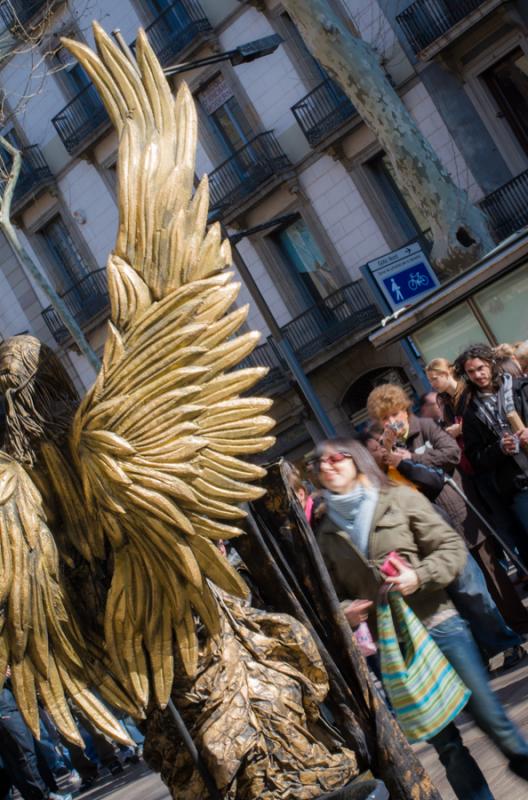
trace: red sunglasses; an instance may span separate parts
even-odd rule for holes
[[[310,464],[315,469],[319,469],[322,464],[328,464],[332,466],[345,460],[345,459],[352,458],[352,454],[346,451],[337,451],[339,452],[332,453],[326,456],[321,456],[311,461]]]

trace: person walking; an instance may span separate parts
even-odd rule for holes
[[[72,794],[68,793],[64,794],[60,793],[54,778],[43,756],[38,752],[38,747],[18,708],[13,693],[6,684],[0,693],[0,751],[3,763],[4,773],[4,790],[6,789],[5,780],[7,776],[12,785],[17,788],[24,800],[72,800]]]
[[[527,550],[528,532],[528,377],[514,378],[500,369],[492,350],[487,344],[477,344],[466,349],[455,361],[455,368],[458,375],[465,378],[469,393],[469,401],[463,417],[463,435],[466,454],[476,473],[489,476],[506,506],[512,510],[520,528],[520,534],[516,542],[523,561]],[[521,424],[518,430],[512,430],[511,415],[515,411]]]
[[[390,579],[394,589],[402,594],[472,693],[468,708],[475,721],[505,755],[513,772],[528,782],[528,743],[508,717],[498,699],[492,691],[477,647],[464,621],[457,613],[444,590],[463,569],[467,551],[461,538],[433,509],[425,497],[415,490],[393,485],[379,469],[368,451],[357,440],[335,439],[319,443],[312,463],[324,492],[325,506],[320,508],[314,524],[315,534],[348,620],[352,627],[368,619],[372,630],[376,629],[374,603],[385,580],[381,568],[388,558],[398,574]],[[447,777],[458,800],[493,800],[493,796],[478,765],[464,745],[456,725],[452,723],[430,740],[446,770]],[[391,558],[395,551],[407,563]]]
[[[528,614],[495,554],[493,543],[481,521],[455,489],[446,483],[433,501],[447,515],[450,523],[463,538],[483,574],[493,602],[488,602],[490,595],[479,590],[479,576],[473,569],[468,576],[466,614],[474,635],[488,659],[504,651],[504,667],[512,667],[525,657],[520,634],[528,633]],[[417,418],[410,411],[410,399],[402,387],[394,384],[384,384],[373,390],[366,401],[369,415],[384,427],[385,460],[412,480],[417,468],[431,468],[452,478],[462,488],[462,478],[456,468],[461,458],[461,452],[454,438],[430,420]]]

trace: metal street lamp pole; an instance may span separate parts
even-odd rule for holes
[[[207,66],[228,60],[235,66],[244,63],[248,63],[256,59],[273,53],[283,41],[282,37],[278,34],[274,34],[269,36],[243,44],[229,51],[193,61],[173,65],[166,67],[163,71],[167,77],[204,66]]]

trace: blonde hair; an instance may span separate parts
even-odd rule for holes
[[[453,398],[455,404],[457,404],[461,398],[465,390],[466,386],[465,381],[457,376],[454,365],[448,359],[441,357],[433,359],[426,365],[425,370],[426,374],[428,375],[433,372],[439,372],[447,374],[455,380],[457,384]]]
[[[496,358],[500,360],[507,359],[516,358],[516,350],[514,346],[507,343],[503,343],[498,345],[493,348],[493,352]]]
[[[454,371],[453,364],[448,361],[448,359],[439,357],[431,360],[425,367],[425,373],[434,372],[442,372],[454,377]]]
[[[387,416],[392,413],[396,413],[401,410],[409,410],[412,404],[406,392],[401,386],[394,384],[383,384],[372,390],[367,399],[367,411],[371,419],[375,420],[379,420]]]

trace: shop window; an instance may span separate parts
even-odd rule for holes
[[[287,265],[290,277],[303,299],[306,307],[319,302],[338,288],[330,266],[313,237],[304,220],[299,217],[296,221],[280,230],[271,237],[280,251],[281,260]]]
[[[528,56],[519,48],[517,48],[498,61],[485,71],[481,76],[487,88],[493,97],[498,108],[497,116],[502,117],[507,121],[518,142],[528,155]]]
[[[480,342],[488,342],[488,338],[467,303],[462,303],[423,327],[412,336],[413,340],[426,363],[434,358],[443,357],[453,361],[467,346]]]
[[[474,301],[498,342],[502,343],[528,339],[528,264],[511,273],[475,294]]]

